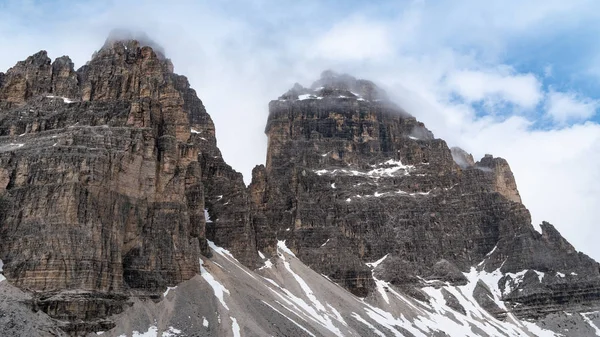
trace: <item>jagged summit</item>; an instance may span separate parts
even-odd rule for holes
[[[278,98],[281,100],[295,100],[318,99],[328,98],[355,99],[359,101],[381,101],[388,102],[389,98],[383,89],[380,88],[371,81],[359,79],[347,74],[339,74],[330,70],[322,72],[320,78],[316,81],[308,88],[296,83],[293,88]]]
[[[127,49],[132,49],[144,47],[150,47],[161,59],[165,59],[165,49],[149,37],[145,32],[139,31],[134,31],[126,29],[114,29],[109,34],[102,49],[107,48],[112,48],[116,45],[120,45]]]

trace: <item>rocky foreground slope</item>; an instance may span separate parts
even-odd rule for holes
[[[326,71],[309,89],[298,85],[270,103],[267,125],[268,149],[266,163],[253,169],[252,183],[246,188],[241,175],[224,162],[216,145],[214,124],[185,77],[173,73],[173,65],[150,41],[109,39],[87,64],[76,71],[67,56],[52,61],[41,51],[0,75],[0,270],[0,334],[32,336],[103,334],[107,335],[212,336],[363,336],[496,335],[507,336],[559,334],[577,336],[599,334],[600,280],[599,264],[573,248],[550,224],[543,223],[541,234],[533,228],[507,161],[487,155],[476,163],[469,154],[436,138],[424,125],[393,103],[374,83]]]

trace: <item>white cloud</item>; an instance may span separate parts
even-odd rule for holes
[[[335,25],[315,42],[308,54],[317,57],[339,61],[352,61],[375,60],[391,55],[392,50],[392,45],[389,33],[386,26],[378,22],[370,22],[360,18],[356,18]]]
[[[446,82],[449,90],[459,95],[469,102],[477,102],[481,101],[492,102],[504,101],[518,105],[524,108],[534,108],[540,101],[543,96],[541,89],[541,84],[535,76],[531,74],[514,74],[516,73],[501,70],[491,71],[459,70],[449,74]]]
[[[565,123],[569,121],[577,121],[589,119],[594,116],[599,106],[599,102],[586,97],[582,97],[576,93],[570,92],[566,93],[562,92],[551,91],[548,95],[546,103],[546,112],[552,119],[558,123]]]

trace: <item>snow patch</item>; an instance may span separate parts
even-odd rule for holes
[[[296,257],[294,253],[286,246],[285,241],[287,240],[279,240],[277,244],[278,250],[280,250],[294,257]]]
[[[316,336],[304,327],[291,318],[284,314],[280,311],[275,308],[263,300],[262,302],[268,306],[273,310],[289,320],[297,326],[303,330],[310,335],[314,337],[316,337]]]
[[[65,97],[58,96],[54,96],[48,95],[50,96],[46,96],[47,98],[56,99],[62,99],[64,103],[69,104],[77,102],[75,101]]]
[[[178,287],[176,286],[174,287],[167,287],[167,290],[163,293],[163,297],[166,298],[168,294],[171,290],[174,290]]]
[[[315,99],[321,99],[324,97],[317,96],[313,94],[303,94],[298,96],[298,100]]]
[[[209,215],[208,209],[204,209],[204,215],[206,224],[207,223],[212,223],[212,221],[210,217],[210,213]]]
[[[232,323],[232,328],[233,336],[236,337],[241,337],[240,328],[240,327],[237,322],[237,320],[233,317],[231,317]]]
[[[588,325],[594,329],[595,333],[596,336],[600,336],[600,330],[598,327],[587,315],[594,314],[592,313],[581,313],[582,316],[585,321]]]
[[[382,332],[380,331],[374,326],[367,321],[362,318],[359,314],[355,313],[353,313],[352,316],[353,317],[358,321],[365,325],[369,328],[377,335],[382,337],[386,337],[386,335]]]
[[[235,259],[231,253],[228,250],[218,246],[214,244],[215,243],[207,239],[207,242],[210,248],[217,253],[221,255],[222,255]]]
[[[321,247],[324,247],[330,240],[331,239],[327,239],[326,242],[321,245]]]
[[[182,331],[173,327],[169,327],[168,330],[164,331],[162,335],[162,337],[174,337],[180,335]]]
[[[520,322],[532,333],[536,336],[541,337],[553,337],[557,336],[555,333],[549,330],[542,329],[541,327],[534,323],[523,320],[523,321]]]
[[[366,265],[372,268],[375,268],[380,264],[387,258],[389,254],[387,254],[378,260],[374,262],[368,263],[366,263]]]
[[[2,274],[3,272],[3,262],[0,258],[0,282],[4,281],[5,279],[4,275]]]
[[[196,130],[192,128],[190,130],[191,133],[195,134],[199,134],[202,132],[197,130]]]
[[[266,260],[264,266],[260,267],[259,270],[272,268],[273,267],[273,263],[269,260]]]
[[[261,259],[265,259],[266,258],[264,254],[260,251],[258,251],[258,254]]]
[[[133,331],[131,336],[134,337],[155,337],[159,336],[164,337],[175,337],[179,335],[182,331],[173,327],[171,327],[163,332],[160,336],[158,333],[158,329],[156,326],[152,326],[145,332]],[[120,337],[128,337],[124,334],[119,336]],[[97,333],[98,335],[103,334],[101,333]]]
[[[209,323],[207,319],[205,319],[207,318],[203,316],[202,319],[203,317],[203,326],[207,328],[209,327]]]
[[[200,260],[201,275],[205,280],[212,288],[215,295],[225,309],[230,310],[224,300],[224,294],[230,295],[230,292],[220,283],[203,267],[203,262],[201,258]]]
[[[400,161],[392,160],[388,160],[388,161],[374,165],[370,165],[375,169],[365,172],[362,172],[357,170],[339,169],[328,170],[326,169],[312,171],[320,176],[323,175],[338,175],[359,176],[363,176],[375,178],[384,177],[390,177],[398,175],[406,176],[410,174],[410,171],[414,169],[414,165],[403,165]]]

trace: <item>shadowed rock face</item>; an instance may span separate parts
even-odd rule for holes
[[[151,48],[132,40],[108,42],[87,65],[76,71],[68,57],[58,58],[52,63],[43,51],[18,64],[2,76],[0,92],[0,255],[7,280],[18,287],[36,292],[35,306],[56,318],[74,321],[82,319],[91,322],[121,311],[129,295],[156,296],[165,288],[191,278],[199,272],[200,247],[205,244],[205,232],[202,166],[197,154],[203,152],[203,140],[190,130],[202,131],[205,141],[215,145],[213,124],[185,77],[174,74],[171,62],[158,56]]]

